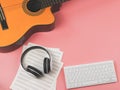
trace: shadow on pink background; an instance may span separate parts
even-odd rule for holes
[[[33,35],[32,36],[25,44],[29,43],[30,42],[43,45],[50,47],[56,47],[61,49],[64,53],[63,59],[64,65],[65,66],[80,64],[87,63],[102,61],[109,60],[114,60],[115,62],[115,66],[118,78],[118,82],[116,83],[87,87],[83,88],[73,89],[71,90],[120,90],[120,85],[119,81],[120,77],[120,0],[72,0],[68,2],[63,4],[60,11],[55,14],[56,20],[56,27],[53,31],[45,33],[37,33]],[[20,48],[12,52],[8,53],[0,53],[0,90],[9,90],[9,86],[10,86],[17,72],[20,62],[20,57],[22,49],[22,47],[20,47]],[[65,82],[63,68],[58,79],[57,84],[57,90],[66,90],[65,86]]]

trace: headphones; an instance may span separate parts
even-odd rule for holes
[[[25,55],[29,52],[34,49],[40,49],[44,51],[48,54],[49,58],[48,57],[44,57],[43,64],[43,70],[45,74],[48,74],[52,69],[52,63],[51,65],[52,61],[51,56],[49,52],[43,47],[39,46],[33,46],[29,48],[28,48],[22,53],[21,58],[21,65],[24,70],[32,74],[37,78],[42,77],[43,76],[43,72],[38,69],[35,67],[31,65],[27,65],[27,67],[24,66],[24,61],[23,63]]]

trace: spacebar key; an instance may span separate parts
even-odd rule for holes
[[[82,85],[84,86],[95,85],[99,83],[96,81],[90,81],[86,82],[83,82]]]

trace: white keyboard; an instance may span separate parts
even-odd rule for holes
[[[95,85],[108,83],[117,82],[117,79],[115,70],[113,61],[105,61],[103,62],[93,63],[89,64],[85,64],[73,66],[64,67],[65,78],[66,82],[66,88],[68,89],[81,87]]]

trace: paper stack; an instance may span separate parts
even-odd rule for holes
[[[21,66],[22,65],[20,65],[16,76],[13,82],[10,87],[11,90],[56,90],[56,81],[62,67],[63,63],[61,61],[63,54],[62,50],[61,52],[60,49],[56,48],[49,48],[45,47],[49,52],[52,58],[52,71],[48,74],[44,74],[44,76],[40,78],[36,78],[31,74],[25,71]],[[43,63],[43,60],[41,59],[42,55],[43,57],[46,56],[42,54],[44,53],[41,54],[41,52],[36,50],[33,50],[33,53],[31,50],[31,54],[30,52],[28,56],[27,54],[27,58],[28,58],[30,59],[26,60],[25,61],[26,64],[37,66],[35,67],[40,68],[41,71],[43,71],[43,64],[40,63]],[[36,46],[36,44],[30,43],[28,45],[23,47],[23,51],[27,48],[32,46]]]

